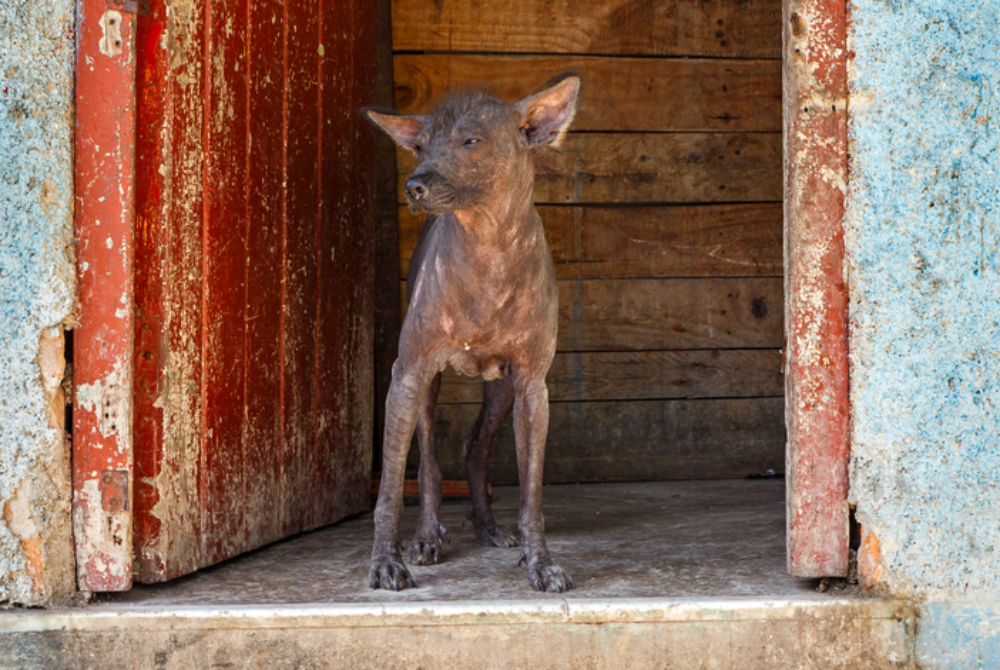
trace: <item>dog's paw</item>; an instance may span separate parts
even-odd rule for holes
[[[560,593],[572,589],[576,586],[573,581],[563,569],[552,562],[526,566],[529,583],[534,589],[545,592]]]
[[[416,588],[417,585],[403,563],[401,557],[395,556],[373,557],[369,577],[369,583],[372,589],[384,589],[398,591],[408,588]]]
[[[419,528],[407,551],[408,563],[423,566],[437,564],[440,560],[442,553],[442,543],[450,542],[451,538],[449,533],[443,525],[435,521],[426,527]]]
[[[509,526],[502,524],[480,524],[473,522],[476,538],[479,544],[486,546],[494,546],[504,548],[518,547],[518,540],[515,534],[511,530]]]

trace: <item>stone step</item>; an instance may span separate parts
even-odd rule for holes
[[[62,611],[16,610],[0,612],[0,668],[82,668],[105,669],[280,668],[452,670],[673,669],[761,670],[811,667],[818,670],[913,667],[912,646],[915,617],[913,607],[905,601],[814,595],[770,599],[757,597],[677,599],[659,598],[572,599],[556,596],[539,600],[196,606],[109,605]]]

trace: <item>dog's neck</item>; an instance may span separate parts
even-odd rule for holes
[[[473,207],[452,211],[454,217],[467,234],[470,241],[486,246],[503,248],[510,245],[527,233],[533,232],[534,214],[533,194],[534,176],[533,170],[529,163],[526,174],[522,172],[513,177],[518,183],[496,191]]]

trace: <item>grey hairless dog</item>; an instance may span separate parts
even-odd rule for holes
[[[407,556],[414,565],[436,563],[449,533],[436,517],[441,498],[441,476],[433,441],[433,416],[442,372],[449,364],[456,372],[485,379],[483,408],[466,445],[466,468],[472,500],[470,516],[479,543],[504,547],[518,546],[509,528],[496,523],[487,497],[486,466],[494,432],[513,408],[520,493],[521,559],[534,589],[561,592],[575,586],[567,574],[553,562],[545,543],[542,503],[542,475],[549,414],[546,376],[556,348],[558,293],[550,251],[532,199],[534,177],[533,148],[557,144],[573,119],[580,86],[577,76],[563,75],[544,90],[512,105],[478,92],[452,94],[427,116],[402,116],[365,109],[366,116],[422,162],[404,184],[410,207],[429,214],[410,264],[408,278],[409,308],[404,321],[387,401],[381,486],[374,515],[375,534],[370,573],[370,587],[399,590],[416,585],[402,560],[399,532],[406,458],[415,427],[420,447],[421,520]]]

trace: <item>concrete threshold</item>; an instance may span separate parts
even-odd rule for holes
[[[549,547],[578,583],[576,589],[562,595],[532,592],[517,561],[518,550],[480,547],[463,524],[465,505],[444,506],[441,517],[454,536],[440,565],[413,569],[420,588],[397,593],[370,590],[365,583],[372,528],[369,514],[274,545],[170,583],[136,586],[131,593],[103,596],[85,608],[58,611],[0,610],[0,668],[300,668],[517,669],[718,668],[728,670],[782,668],[913,668],[914,609],[903,601],[817,593],[815,582],[791,579],[784,570],[784,499],[782,482],[730,481],[546,487]],[[494,503],[501,523],[516,520],[516,489],[497,489]],[[403,526],[406,539],[414,531],[417,509],[407,507]]]
[[[218,606],[119,606],[63,611],[10,611],[0,614],[0,667],[25,668],[470,668],[678,668],[912,668],[913,610],[906,602],[880,599],[824,597],[665,599],[563,599],[543,601],[475,601]]]

